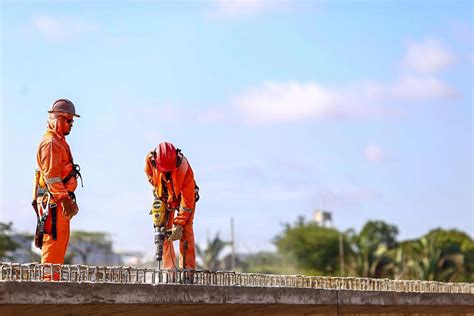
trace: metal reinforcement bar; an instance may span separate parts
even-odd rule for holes
[[[162,270],[147,268],[139,268],[123,266],[114,266],[110,267],[104,266],[70,265],[52,264],[0,262],[0,281],[26,281],[79,283],[83,282],[98,283],[145,284],[183,284],[225,286],[260,287],[310,288],[332,290],[381,291],[423,293],[459,293],[474,294],[474,284],[468,283],[448,283],[432,281],[376,279],[372,278],[308,276],[300,275],[279,275],[248,273],[240,273],[229,271],[195,270],[180,269],[176,270]]]

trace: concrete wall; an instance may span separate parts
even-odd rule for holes
[[[168,315],[191,314],[198,315],[237,314],[320,315],[461,315],[474,315],[474,294],[375,292],[309,289],[293,288],[278,288],[187,285],[114,284],[98,283],[72,283],[0,281],[0,315],[12,315],[23,314],[34,315],[81,314],[96,315],[125,313],[137,315]]]

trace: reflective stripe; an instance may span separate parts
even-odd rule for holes
[[[47,188],[45,187],[38,187],[37,192],[38,196],[42,196],[43,195],[47,192]]]
[[[46,183],[48,184],[52,184],[60,182],[62,182],[62,179],[59,177],[56,177],[52,178],[46,179]]]
[[[188,208],[180,207],[180,211],[187,212],[192,212],[193,210],[193,208]]]

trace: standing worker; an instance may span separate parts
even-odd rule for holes
[[[176,149],[174,145],[168,142],[161,142],[157,148],[146,156],[145,172],[150,183],[154,188],[155,201],[163,203],[166,207],[166,214],[165,227],[170,236],[163,241],[163,268],[168,269],[177,268],[175,263],[176,259],[173,243],[174,240],[179,240],[180,258],[179,266],[186,269],[196,269],[195,250],[195,245],[193,227],[193,221],[195,210],[195,203],[199,197],[198,193],[198,189],[195,183],[193,171],[186,157],[182,154],[180,149]]]
[[[65,138],[70,133],[75,117],[81,117],[76,114],[74,104],[66,99],[59,99],[53,103],[49,112],[49,117],[46,131],[39,145],[37,153],[37,167],[33,192],[33,206],[37,214],[38,220],[35,239],[35,245],[41,249],[41,264],[63,264],[69,239],[71,218],[79,212],[74,193],[77,186],[77,178],[81,176],[79,166],[74,164],[70,148]],[[55,272],[54,279],[58,279],[59,275]]]

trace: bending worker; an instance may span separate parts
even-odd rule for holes
[[[79,166],[74,164],[70,148],[65,138],[71,131],[75,117],[79,117],[72,102],[66,99],[59,99],[53,103],[49,112],[49,117],[46,131],[39,145],[37,153],[37,167],[33,192],[33,206],[37,214],[38,222],[35,240],[35,245],[41,249],[41,263],[63,264],[69,240],[70,230],[70,219],[79,212],[74,193],[77,186],[77,177],[80,177]],[[53,278],[58,279],[57,274]]]
[[[159,144],[156,149],[148,154],[146,158],[145,172],[151,185],[154,187],[155,200],[160,200],[166,207],[165,227],[170,235],[163,243],[163,268],[168,269],[177,268],[175,263],[176,259],[173,244],[173,240],[179,240],[180,258],[179,266],[188,269],[196,269],[195,250],[195,245],[193,227],[193,221],[195,210],[195,204],[198,198],[197,189],[195,183],[193,171],[186,157],[182,154],[180,149],[176,149],[172,143],[164,142]],[[185,262],[182,261],[184,256]]]

